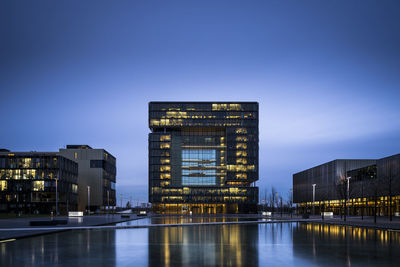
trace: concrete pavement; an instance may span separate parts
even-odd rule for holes
[[[28,222],[33,221],[50,220],[50,217],[21,218],[9,219],[0,219],[0,229],[3,229],[0,233],[0,241],[10,239],[19,238],[37,235],[51,233],[66,230],[62,228],[69,227],[74,227],[95,226],[112,224],[137,219],[136,215],[132,214],[129,218],[121,218],[121,215],[97,215],[78,217],[73,217],[59,216],[55,218],[60,219],[68,220],[68,223],[65,225],[60,225],[49,227],[45,230],[39,230],[44,227],[36,226],[30,226]],[[17,231],[12,229],[15,228],[29,228],[29,230],[23,231]],[[4,231],[4,229],[9,229],[9,231]],[[36,229],[37,227],[37,231],[31,229]]]

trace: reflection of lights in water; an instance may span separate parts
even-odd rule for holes
[[[2,257],[5,257],[6,255],[6,249],[5,244],[1,244],[1,251]]]
[[[168,231],[164,231],[164,260],[165,266],[169,266],[170,264],[170,256],[169,239],[169,235]]]
[[[356,227],[335,225],[323,224],[300,224],[299,227],[301,229],[305,229],[308,233],[312,233],[314,237],[314,235],[322,235],[323,238],[348,239],[355,241],[363,241],[372,240],[376,238],[377,241],[383,244],[387,244],[394,241],[396,242],[400,242],[400,236],[398,232],[387,230],[382,230],[367,228]]]
[[[174,261],[179,260],[187,263],[197,261],[192,264],[207,265],[222,265],[226,264],[228,259],[229,265],[239,266],[243,266],[248,259],[246,258],[248,249],[253,250],[256,242],[251,242],[250,246],[246,240],[249,236],[243,230],[243,226],[239,225],[225,225],[223,226],[214,226],[205,228],[197,226],[191,227],[168,227],[149,229],[150,237],[149,243],[161,241],[162,245],[161,250],[159,254],[152,250],[148,251],[151,253],[155,252],[154,256],[161,255],[158,260],[150,255],[150,257],[154,262],[151,266],[163,265],[168,266],[173,265]],[[258,234],[258,226],[251,226],[250,229],[256,229]],[[209,221],[209,218],[203,218],[202,221]],[[158,237],[162,237],[160,241]]]
[[[81,223],[83,222],[83,218],[81,217],[69,217],[68,220],[72,222],[70,223]]]
[[[87,251],[89,254],[90,248],[90,230],[87,230],[86,233],[87,238],[86,239],[86,245]]]

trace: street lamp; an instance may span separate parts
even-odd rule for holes
[[[56,185],[56,212],[55,216],[59,215],[58,214],[58,178],[55,179]]]
[[[109,202],[109,190],[107,190],[107,210],[109,214],[109,205],[110,207]]]
[[[90,186],[87,186],[88,196],[88,214],[90,217]]]
[[[347,206],[347,216],[349,216],[349,179],[350,181],[351,177],[346,177],[347,181],[347,203],[348,201]]]
[[[315,215],[315,190],[316,184],[312,184],[313,192],[313,215]]]

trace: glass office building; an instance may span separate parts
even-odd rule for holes
[[[78,202],[78,164],[56,153],[50,152],[12,152],[2,149],[0,152],[0,212],[30,213],[31,214],[45,213],[49,214],[56,211],[56,197],[58,201],[58,212],[64,214],[69,210],[76,210]]]
[[[345,212],[351,215],[373,215],[375,214],[385,216],[393,215],[400,216],[400,154],[378,159],[347,159],[335,160],[300,172],[293,175],[293,197],[298,209],[298,213],[310,213],[313,208],[317,214],[322,211],[331,211],[335,214],[342,214]]]
[[[149,199],[155,212],[164,213],[226,213],[255,212],[258,201],[258,188],[254,185],[258,179],[258,102],[149,102],[149,125],[151,132],[149,136]]]

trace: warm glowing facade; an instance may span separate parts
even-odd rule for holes
[[[383,216],[394,215],[400,215],[400,154],[376,160],[335,160],[295,174],[293,176],[293,197],[300,213],[310,212],[314,205],[316,213],[323,211],[333,211],[336,215],[348,211],[350,215],[373,215],[376,211],[377,215]],[[315,203],[313,200],[313,184],[315,184]]]
[[[57,153],[53,152],[10,152],[3,149],[0,153],[0,212],[30,213],[32,214],[45,213],[49,214],[56,211],[56,195],[58,198],[58,212],[64,214],[69,210],[77,210],[78,184],[78,165],[73,161],[61,156]]]
[[[59,152],[11,152],[5,149],[0,149],[0,212],[44,213],[48,214],[52,211],[56,212],[56,196],[58,200],[58,212],[65,215],[67,211],[88,211],[99,212],[107,208],[113,208],[116,204],[115,184],[116,180],[116,158],[104,149],[94,149],[87,145],[67,145],[67,147],[59,150]]]
[[[253,102],[149,102],[149,126],[152,131],[149,135],[149,200],[153,205],[153,211],[163,213],[224,213],[255,212],[258,201],[258,188],[254,186],[258,178],[258,102]]]

